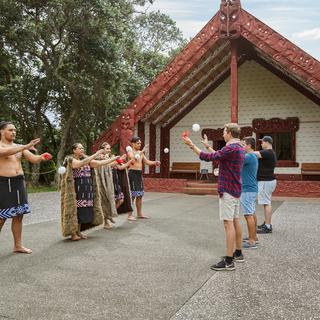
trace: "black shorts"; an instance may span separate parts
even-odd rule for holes
[[[132,197],[142,197],[144,194],[144,187],[143,183],[142,170],[129,170],[129,174],[128,172],[129,177],[131,193]]]
[[[23,175],[19,175],[14,177],[0,177],[0,218],[3,219],[12,218],[18,215],[30,213],[30,208],[28,203],[24,177]]]

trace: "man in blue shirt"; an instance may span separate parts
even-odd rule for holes
[[[254,153],[255,145],[255,139],[252,137],[247,137],[243,139],[244,143],[244,148],[246,152],[244,164],[241,174],[242,178],[242,191],[241,195],[240,200],[241,209],[243,213],[247,223],[248,232],[248,236],[247,241],[244,241],[243,248],[250,249],[256,249],[256,229],[257,219],[255,213],[255,206],[257,197],[258,189],[257,177],[258,165],[258,160],[256,154]]]

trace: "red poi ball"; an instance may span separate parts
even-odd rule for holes
[[[189,130],[187,130],[183,132],[182,135],[183,138],[187,138],[189,135]]]
[[[120,158],[119,158],[116,160],[119,165],[122,165],[123,164],[123,160]]]
[[[42,154],[42,157],[46,160],[51,160],[52,159],[52,155],[49,153],[46,153]]]

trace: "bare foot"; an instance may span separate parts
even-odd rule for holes
[[[87,239],[88,237],[80,232],[76,234],[82,239]]]
[[[105,229],[109,230],[113,228],[113,225],[108,223],[107,222],[104,226],[104,230]]]
[[[143,215],[139,216],[136,217],[139,219],[150,219],[150,217]]]
[[[14,251],[12,252],[17,253],[31,254],[32,252],[32,250],[28,248],[22,247],[18,247],[20,248],[14,248]]]
[[[129,221],[135,221],[138,219],[134,218],[136,217],[130,216],[126,219]]]
[[[116,222],[112,217],[108,219],[112,222],[110,223],[116,223]]]
[[[71,236],[71,240],[74,241],[78,241],[82,239],[81,237],[76,234],[75,234]]]

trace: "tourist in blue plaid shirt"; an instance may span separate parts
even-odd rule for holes
[[[242,180],[241,179],[241,172],[245,157],[245,151],[239,140],[241,130],[238,124],[232,123],[224,125],[223,137],[227,145],[220,150],[216,151],[210,148],[206,135],[202,141],[209,152],[204,152],[194,145],[190,138],[183,137],[184,142],[198,155],[201,160],[208,161],[219,161],[219,166],[218,187],[220,220],[223,220],[225,229],[227,250],[226,255],[221,261],[211,267],[211,269],[219,271],[222,270],[235,270],[234,260],[240,262],[244,261],[241,249],[242,243],[242,231],[239,219],[239,208],[240,204],[239,200],[241,193]],[[236,249],[234,252],[234,245]]]

